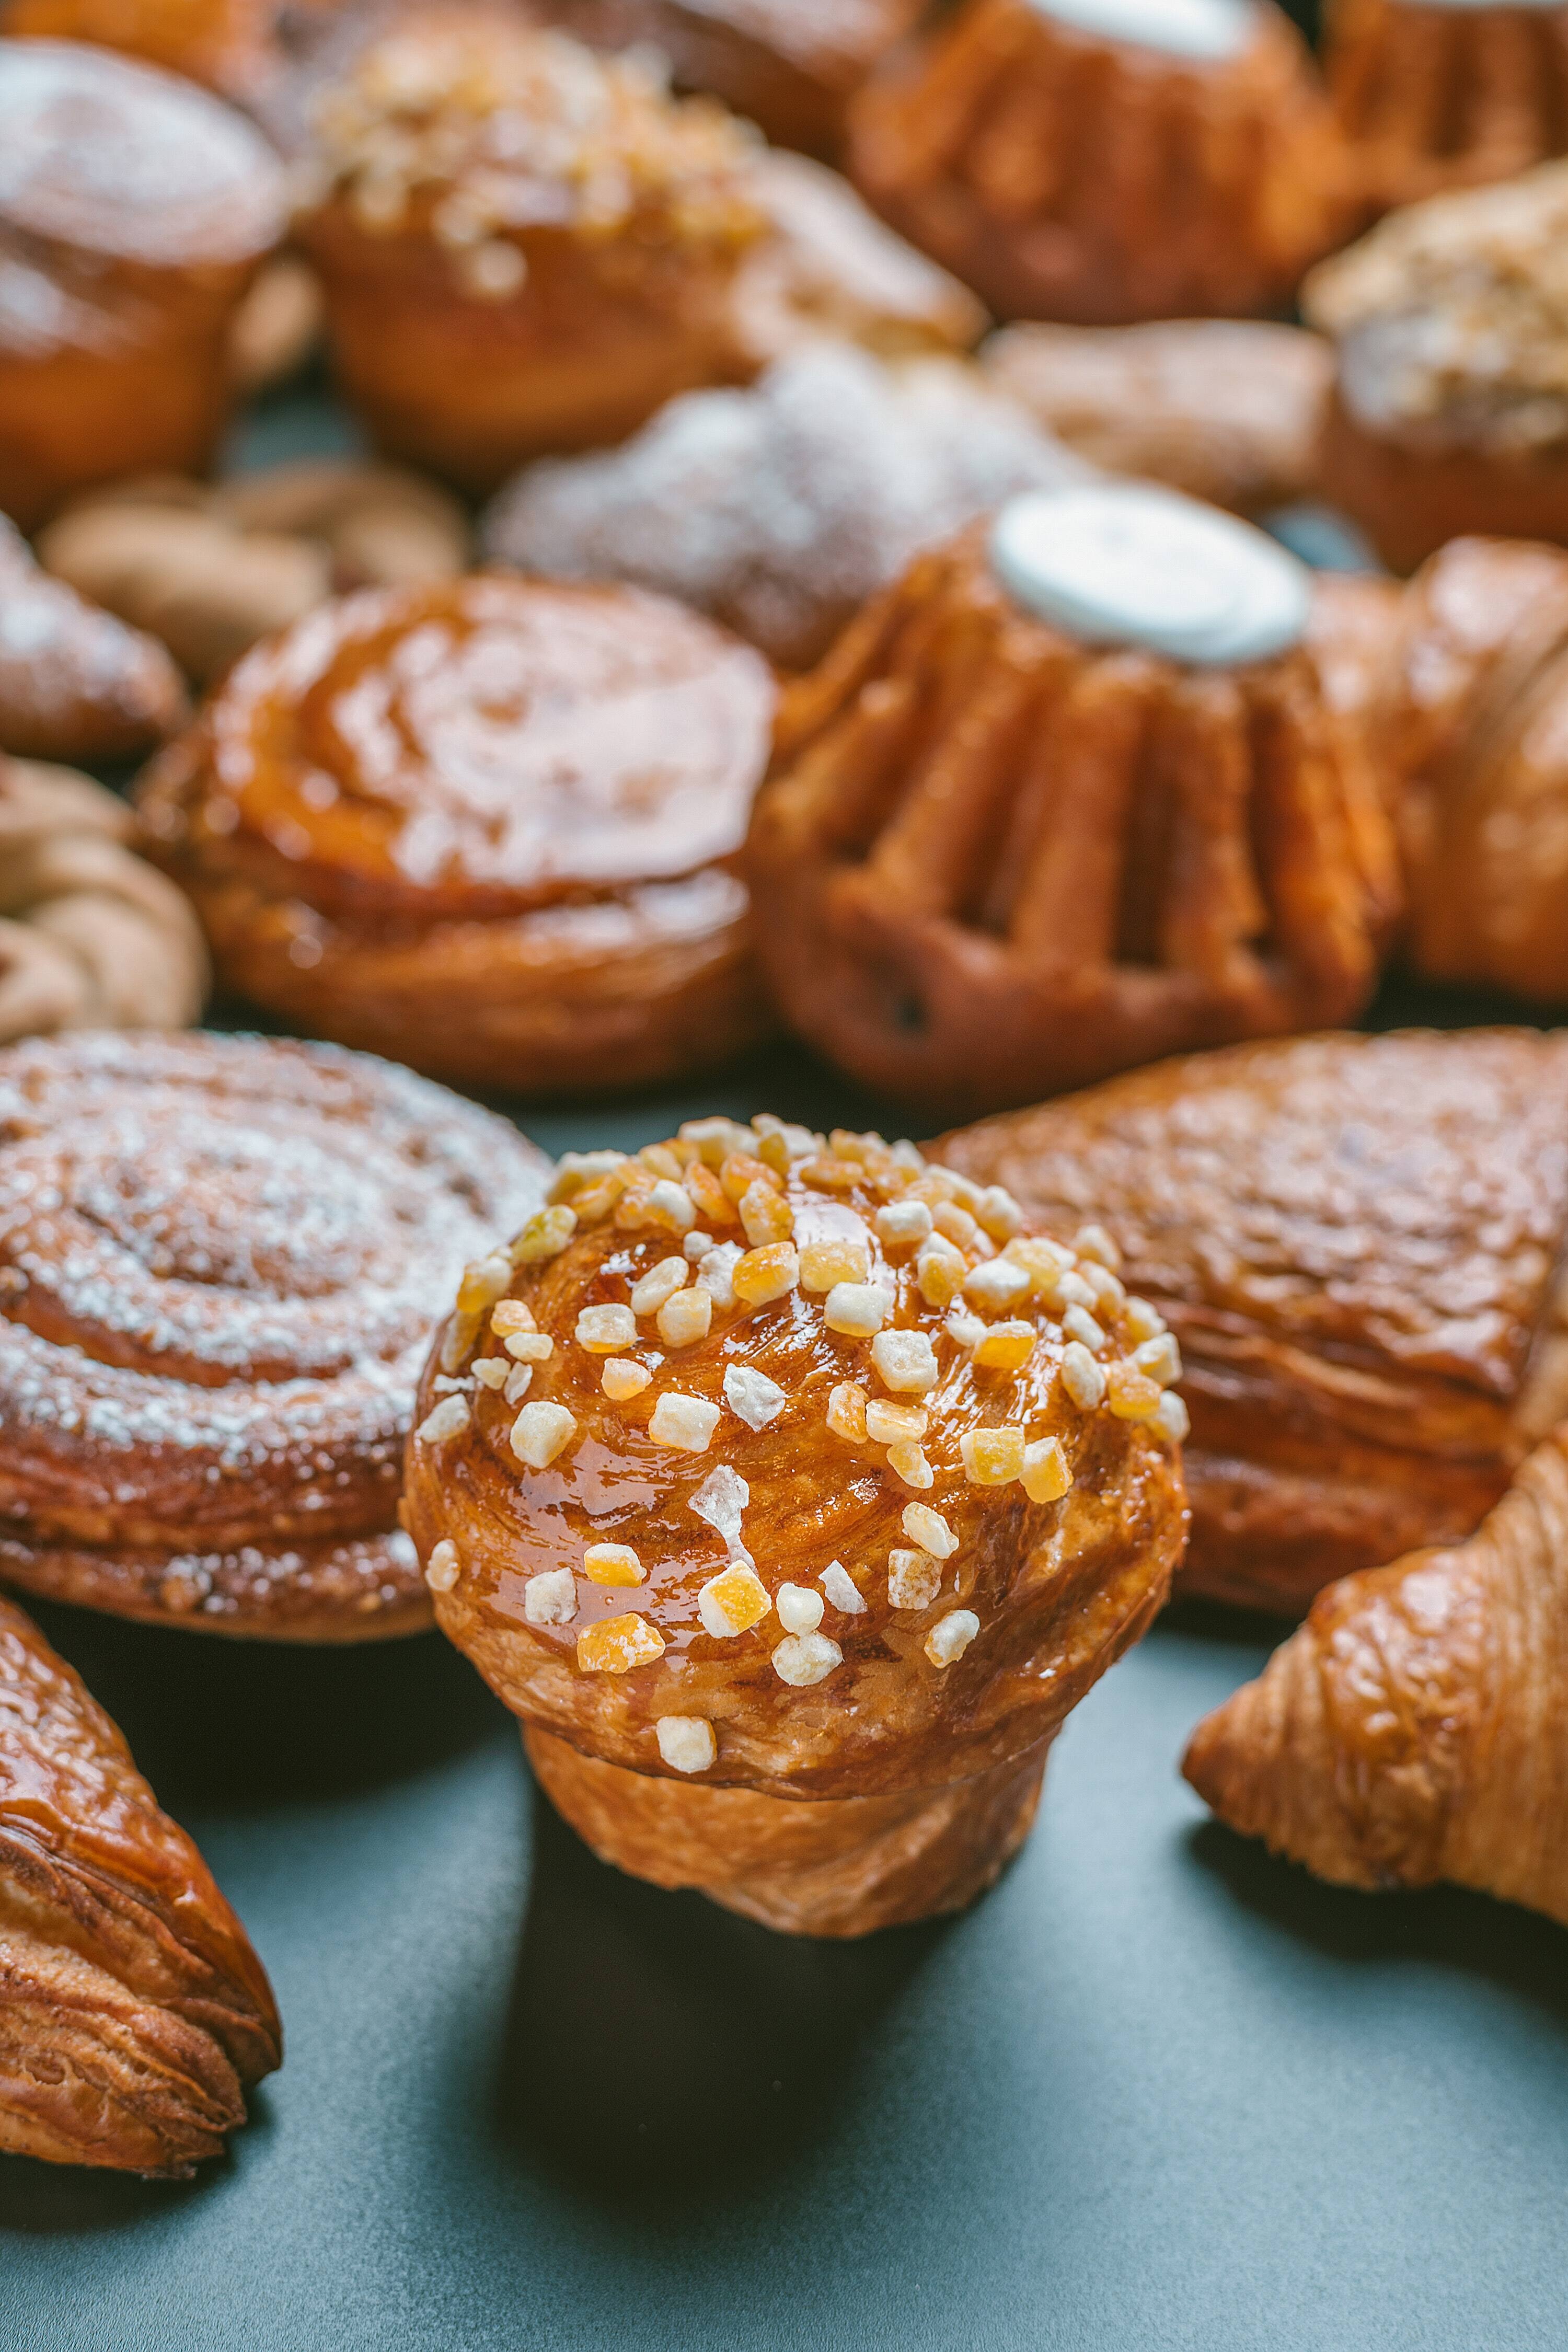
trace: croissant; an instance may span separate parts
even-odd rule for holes
[[[1310,1038],[1188,1057],[946,1138],[939,1156],[975,1181],[1006,1186],[1033,1224],[1061,1237],[1092,1213],[1121,1246],[1128,1282],[1155,1303],[1180,1341],[1193,1433],[1184,1458],[1194,1523],[1184,1589],[1244,1605],[1300,1613],[1324,1583],[1424,1544],[1463,1540],[1501,1495],[1521,1457],[1568,1410],[1568,1296],[1558,1270],[1568,1234],[1568,1038],[1501,1031]]]
[[[1528,1906],[1568,1925],[1568,1736],[1562,1696],[1568,1674],[1568,1429],[1558,1429],[1522,1463],[1509,1491],[1469,1539],[1453,1549],[1425,1549],[1331,1586],[1264,1671],[1198,1727],[1183,1764],[1186,1778],[1221,1819],[1335,1883],[1369,1889],[1449,1881]]]
[[[1434,555],[1411,584],[1384,685],[1383,747],[1388,771],[1397,780],[1408,902],[1405,946],[1409,961],[1425,978],[1497,985],[1542,1002],[1568,998],[1568,555],[1543,545],[1467,538]]]
[[[270,1987],[250,1944],[190,1839],[161,1811],[116,1727],[21,1611],[0,1600],[0,2148],[45,2159],[177,2178],[221,2151],[225,2134],[245,2122],[244,2092],[281,2063],[281,2032]]]
[[[178,1029],[199,1019],[209,979],[206,954],[194,910],[180,890],[127,846],[135,826],[127,804],[84,776],[31,762],[0,761],[0,1044],[29,1034],[87,1027]]]
[[[184,691],[175,666],[158,641],[96,606],[38,567],[18,531],[0,514],[0,751],[39,759],[90,762],[118,761],[141,754],[174,731],[187,713]]]

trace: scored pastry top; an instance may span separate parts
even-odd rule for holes
[[[426,1379],[409,1461],[407,1515],[446,1627],[517,1712],[610,1761],[817,1796],[946,1782],[1023,1751],[1045,1737],[1157,1603],[1181,1538],[1179,1357],[1157,1313],[1122,1289],[1105,1235],[1089,1225],[1071,1247],[1027,1239],[1009,1196],[927,1165],[914,1147],[838,1131],[830,1139],[761,1117],[749,1129],[710,1118],[637,1155],[568,1156],[549,1204],[510,1245],[470,1267]]]
[[[325,605],[242,658],[193,733],[152,771],[142,798],[144,821],[159,844],[201,853],[210,866],[241,866],[323,908],[361,912],[371,890],[377,907],[426,914],[504,915],[695,872],[738,851],[768,751],[774,687],[763,658],[696,614],[633,589],[576,587],[484,574],[416,589],[366,591]]]

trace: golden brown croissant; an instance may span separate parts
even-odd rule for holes
[[[544,1788],[603,1856],[662,1885],[698,1885],[719,1902],[788,1931],[847,1937],[959,1906],[988,1885],[1028,1830],[1048,1746],[1067,1714],[1161,1607],[1184,1536],[1174,1349],[1160,1318],[1110,1272],[1105,1235],[1086,1229],[1076,1251],[1019,1238],[1016,1205],[876,1138],[714,1118],[630,1160],[612,1151],[563,1161],[552,1204],[468,1276],[426,1378],[407,1462],[406,1513],[446,1630],[520,1717]]]
[[[1521,1456],[1568,1409],[1568,1334],[1559,1268],[1568,1231],[1568,1038],[1478,1030],[1452,1035],[1325,1036],[1189,1057],[947,1138],[941,1156],[980,1182],[1002,1182],[1048,1234],[1068,1234],[1084,1213],[1099,1215],[1123,1249],[1129,1282],[1156,1302],[1180,1340],[1193,1433],[1184,1458],[1194,1517],[1185,1588],[1247,1605],[1299,1612],[1325,1582],[1424,1543],[1461,1541],[1499,1497]]]
[[[1406,951],[1416,971],[1436,981],[1489,983],[1548,1003],[1568,998],[1568,554],[1539,543],[1468,539],[1451,541],[1412,582],[1383,687],[1382,754],[1396,781],[1408,894]]]
[[[225,2134],[245,2122],[244,2092],[281,2063],[281,2032],[269,1985],[251,1946],[190,1839],[160,1810],[115,1727],[18,1609],[0,1600],[0,2148],[45,2159],[178,2178],[221,2151]]]
[[[1184,1775],[1222,1820],[1336,1883],[1368,1888],[1450,1881],[1530,1906],[1568,1925],[1568,1429],[1560,1429],[1523,1462],[1509,1491],[1469,1540],[1454,1549],[1425,1550],[1345,1580],[1320,1594],[1307,1621],[1251,1682],[1198,1727],[1184,1761]]]

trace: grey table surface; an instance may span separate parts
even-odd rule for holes
[[[597,1864],[531,1789],[510,1719],[438,1636],[342,1654],[234,1644],[41,1609],[47,1630],[121,1725],[164,1803],[196,1836],[274,1977],[289,2051],[227,2158],[188,2185],[158,2186],[0,2158],[0,2352],[1515,2352],[1568,2346],[1568,1937],[1542,1919],[1454,1891],[1372,1898],[1326,1889],[1210,1822],[1176,1770],[1191,1727],[1263,1662],[1280,1628],[1216,1612],[1171,1616],[1089,1696],[1054,1751],[1036,1833],[998,1888],[962,1918],[837,1948],[774,1937],[689,1895],[664,1895]],[[796,1053],[775,1050],[683,1095],[521,1116],[545,1148],[647,1141],[700,1109],[881,1124],[883,1111]],[[234,452],[247,464],[348,441],[316,404],[276,406],[249,422]],[[1509,1017],[1501,1002],[1389,990],[1376,1022]]]

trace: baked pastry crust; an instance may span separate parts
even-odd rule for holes
[[[1363,738],[1328,693],[1310,646],[1241,667],[1189,668],[1158,656],[1089,647],[1026,613],[995,580],[980,526],[918,559],[847,631],[818,671],[787,689],[748,846],[762,963],[792,1025],[858,1077],[893,1095],[960,1115],[1028,1099],[1183,1049],[1353,1018],[1372,995],[1398,898],[1393,843]]]
[[[735,373],[728,302],[737,264],[765,226],[746,188],[747,139],[713,102],[671,100],[637,58],[602,59],[566,37],[458,6],[426,10],[400,21],[318,93],[313,112],[323,195],[298,217],[298,235],[325,278],[331,339],[342,387],[382,449],[436,469],[471,492],[492,489],[530,456],[619,440],[678,392]]]
[[[377,1638],[422,1628],[430,1613],[412,1548],[395,1524],[401,1452],[434,1309],[482,1236],[537,1200],[545,1161],[507,1125],[393,1068],[321,1046],[235,1037],[96,1034],[12,1046],[0,1060],[0,1581],[112,1613],[212,1632],[323,1643]]]
[[[1163,1327],[1101,1266],[1084,1283],[1071,1252],[997,1251],[1014,1207],[868,1138],[699,1121],[672,1146],[563,1162],[551,1207],[473,1279],[432,1360],[461,1364],[469,1386],[454,1398],[427,1378],[407,1463],[407,1522],[427,1567],[441,1624],[527,1727],[546,1787],[598,1850],[661,1884],[699,1884],[717,1900],[795,1931],[849,1936],[967,1901],[1025,1832],[1047,1744],[1069,1709],[1161,1606],[1184,1533],[1169,1344],[1134,1360]]]
[[[1031,324],[1001,331],[982,350],[982,366],[994,387],[1024,406],[1050,433],[1087,460],[1117,473],[1148,478],[1246,515],[1302,500],[1314,490],[1335,362],[1328,341],[1297,328],[1260,320],[1174,320],[1104,329]]]
[[[941,1156],[979,1182],[1001,1181],[1045,1232],[1068,1232],[1090,1202],[1125,1254],[1127,1281],[1153,1299],[1181,1341],[1193,1434],[1184,1456],[1194,1524],[1182,1589],[1244,1605],[1299,1612],[1324,1583],[1420,1545],[1464,1539],[1503,1491],[1521,1458],[1568,1407],[1559,1269],[1568,1222],[1568,1166],[1561,1146],[1568,1044],[1529,1031],[1319,1037],[1238,1047],[1129,1075],[1072,1099],[984,1123],[943,1140]]]
[[[150,844],[198,905],[220,972],[236,989],[293,1022],[464,1084],[537,1091],[621,1086],[721,1060],[759,1034],[766,1020],[751,958],[747,893],[732,869],[767,751],[774,687],[761,657],[695,615],[639,593],[480,575],[421,589],[363,593],[323,607],[239,662],[194,729],[147,771],[138,796]]]
[[[1185,1776],[1223,1821],[1337,1884],[1368,1889],[1453,1882],[1533,1907],[1568,1925],[1568,1855],[1563,1832],[1568,1779],[1562,1693],[1568,1668],[1568,1433],[1559,1430],[1531,1454],[1475,1536],[1453,1550],[1424,1550],[1339,1583],[1319,1596],[1305,1624],[1276,1653],[1264,1672],[1197,1727],[1183,1764]]]
[[[1500,986],[1545,1003],[1568,999],[1568,757],[1560,714],[1568,709],[1568,553],[1539,544],[1463,538],[1451,542],[1424,566],[1405,593],[1403,625],[1384,688],[1381,735],[1387,768],[1397,780],[1408,903],[1405,946],[1407,960],[1425,978]]]
[[[34,37],[89,43],[127,54],[204,85],[239,103],[252,98],[269,82],[281,61],[271,36],[278,0],[8,0],[0,12],[0,32],[13,37]]]
[[[1454,188],[1507,180],[1563,152],[1568,142],[1568,12],[1560,6],[1453,5],[1451,0],[1331,0],[1325,20],[1324,69],[1357,185],[1367,205],[1380,212]]]
[[[21,1611],[0,1600],[0,2149],[42,2159],[181,2179],[222,2149],[226,2133],[245,2122],[244,2092],[281,2063],[281,2032],[269,1984],[247,1938],[190,1839],[160,1810],[115,1727]]]
[[[1235,55],[1216,59],[1185,58],[1080,30],[1028,0],[968,0],[950,19],[893,56],[859,94],[850,111],[850,175],[894,226],[973,287],[998,316],[1110,325],[1157,318],[1240,315],[1285,308],[1304,269],[1334,244],[1344,221],[1337,137],[1299,34],[1273,5],[1256,8],[1254,34]]]
[[[277,242],[284,224],[282,168],[258,131],[214,97],[176,77],[95,47],[66,42],[0,40],[0,509],[30,530],[78,487],[140,470],[203,470],[211,457],[232,400],[225,343],[231,316],[262,256]],[[90,175],[79,169],[84,146],[95,155]]]
[[[158,641],[89,604],[65,583],[53,579],[37,565],[20,534],[0,514],[0,753],[66,762],[118,761],[145,751],[174,731],[188,713],[181,676]]]

